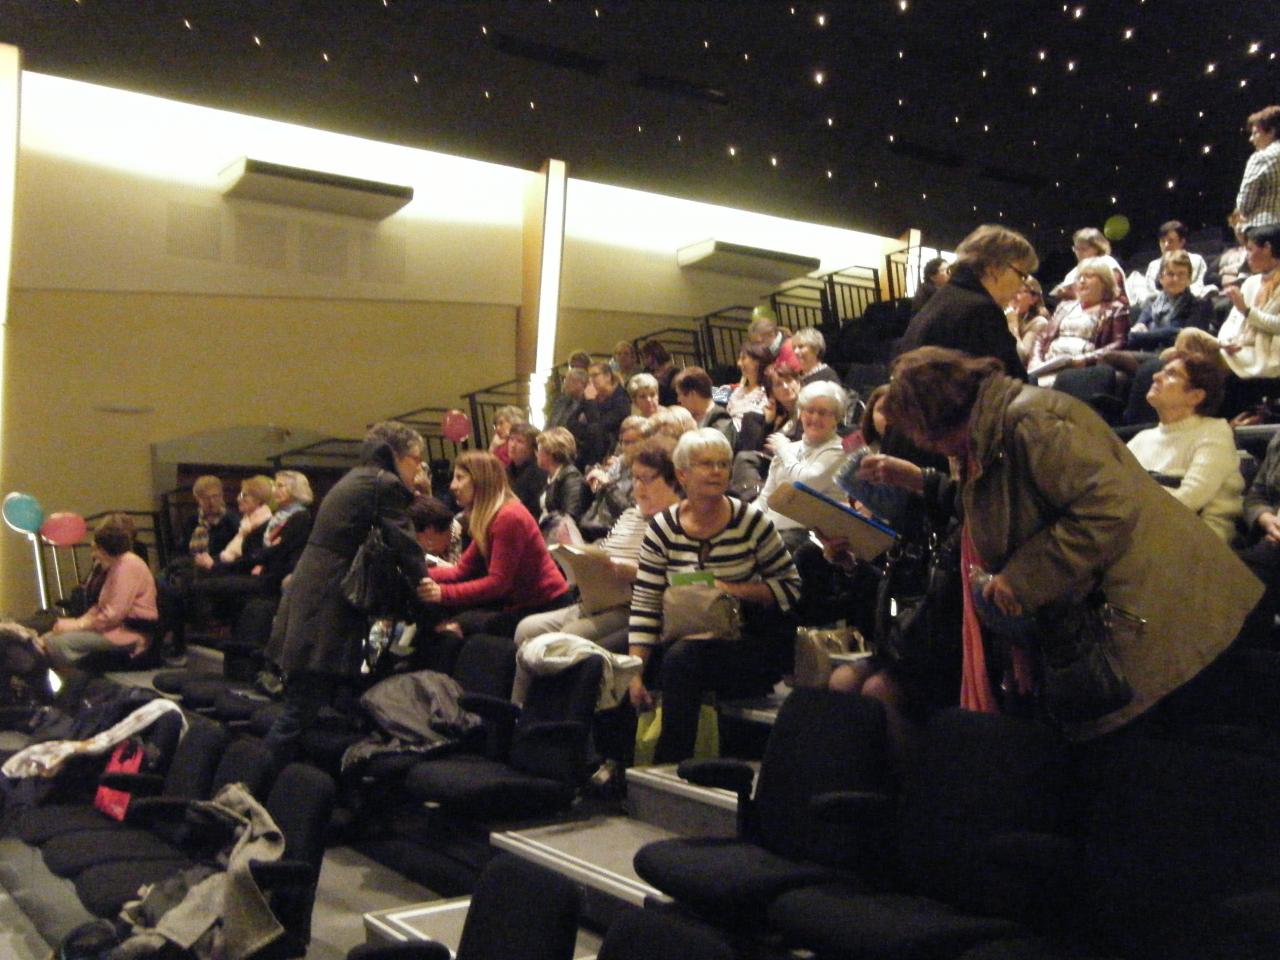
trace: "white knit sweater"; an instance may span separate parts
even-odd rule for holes
[[[1231,426],[1223,419],[1193,415],[1171,424],[1162,424],[1136,434],[1127,445],[1143,467],[1148,471],[1181,478],[1179,486],[1165,488],[1177,499],[1196,512],[1225,541],[1230,542],[1235,533],[1237,520],[1242,514],[1242,496],[1244,485]]]

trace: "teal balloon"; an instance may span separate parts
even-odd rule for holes
[[[7,494],[3,502],[3,520],[12,529],[23,534],[34,534],[39,530],[44,518],[44,512],[39,502],[33,496],[15,491]]]

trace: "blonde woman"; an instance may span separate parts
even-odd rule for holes
[[[1082,367],[1096,363],[1107,352],[1125,349],[1130,319],[1128,304],[1120,300],[1120,288],[1110,267],[1103,258],[1088,258],[1079,264],[1075,287],[1076,299],[1060,303],[1048,326],[1036,340],[1029,364],[1029,372],[1038,378],[1039,386],[1050,386],[1058,370],[1068,367]]]
[[[432,566],[417,592],[422,601],[439,604],[451,612],[464,611],[456,619],[464,635],[473,633],[510,634],[523,616],[564,606],[568,601],[569,586],[549,554],[536,521],[512,493],[502,464],[491,453],[465,452],[456,460],[450,489],[467,520],[472,541],[456,565]]]
[[[540,434],[537,440],[536,465],[547,474],[547,483],[541,499],[540,524],[544,524],[555,515],[568,516],[576,522],[581,516],[590,502],[589,495],[584,478],[574,463],[577,453],[576,440],[567,428],[555,427]]]

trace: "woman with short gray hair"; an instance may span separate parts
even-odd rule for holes
[[[803,385],[821,381],[839,383],[839,376],[834,369],[822,361],[825,350],[825,339],[822,333],[814,327],[802,328],[792,335],[791,340],[792,349],[799,365]]]
[[[773,458],[759,501],[766,509],[766,515],[778,530],[784,542],[793,554],[808,538],[808,528],[768,507],[770,498],[783,483],[801,482],[823,494],[843,501],[844,495],[835,481],[835,476],[844,460],[843,443],[836,430],[844,417],[847,406],[847,395],[841,387],[831,382],[819,381],[806,386],[801,390],[798,401],[799,418],[802,429],[801,439],[780,446]]]
[[[653,516],[642,543],[629,617],[629,653],[645,660],[645,672],[630,683],[630,702],[639,710],[651,709],[655,702],[648,685],[660,688],[663,707],[662,733],[655,750],[655,763],[670,763],[692,756],[702,695],[711,689],[725,696],[750,696],[768,693],[790,663],[796,627],[789,612],[799,594],[800,580],[790,555],[771,522],[757,507],[727,496],[733,452],[721,431],[704,427],[682,435],[672,456],[684,499]],[[742,605],[741,639],[695,639],[688,636],[664,636],[664,604],[671,574],[701,574]]]
[[[631,377],[627,384],[627,390],[632,402],[633,415],[647,418],[666,408],[659,403],[659,383],[656,377],[651,374],[641,372]]]

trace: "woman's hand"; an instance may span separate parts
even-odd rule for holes
[[[632,678],[628,688],[628,696],[633,707],[639,712],[647,712],[654,709],[654,698],[645,686],[641,675],[638,674]]]
[[[781,449],[789,442],[785,434],[781,430],[768,435],[765,440],[763,446],[764,451],[771,456],[776,456]]]
[[[1248,307],[1243,294],[1239,286],[1229,286],[1223,291],[1236,310],[1246,314],[1248,313]]]
[[[1280,544],[1280,518],[1274,512],[1265,512],[1258,518],[1257,523],[1267,540]]]
[[[815,527],[812,531],[822,545],[822,553],[825,560],[829,563],[837,563],[842,561],[850,555],[849,544],[847,538],[841,537],[829,537]]]
[[[53,634],[59,634],[72,632],[84,629],[79,618],[57,618],[49,632]]]
[[[987,601],[993,603],[1003,614],[1015,616],[1020,615],[1023,611],[1021,603],[1017,600],[1011,587],[1003,574],[995,574],[983,589],[983,596]]]
[[[194,555],[193,560],[195,566],[203,570],[210,570],[214,567],[215,563],[212,557],[208,552],[203,551]]]
[[[922,468],[915,464],[902,459],[881,454],[869,454],[862,459],[857,472],[858,479],[874,483],[898,486],[914,492],[923,492],[924,476]]]
[[[442,596],[442,590],[441,585],[429,577],[421,581],[416,590],[417,596],[426,603],[439,603]]]

